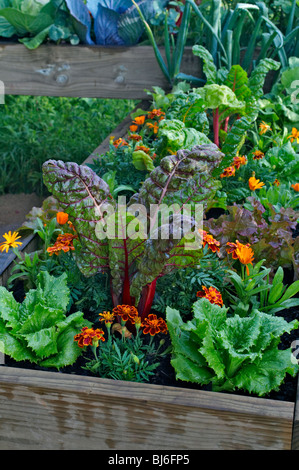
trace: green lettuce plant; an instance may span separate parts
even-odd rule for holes
[[[73,364],[83,352],[74,341],[74,336],[80,331],[83,326],[90,326],[89,322],[83,318],[83,313],[79,311],[66,316],[66,310],[69,302],[70,294],[66,281],[67,275],[65,273],[58,277],[51,276],[46,272],[41,272],[38,277],[38,287],[28,291],[22,303],[17,302],[12,293],[4,287],[0,287],[0,340],[1,352],[17,361],[29,361],[44,367],[51,367],[59,369],[65,366]]]
[[[111,275],[111,289],[114,306],[121,303],[138,306],[139,313],[144,317],[149,313],[154,296],[157,279],[176,269],[197,265],[202,253],[201,249],[186,249],[187,239],[197,222],[191,214],[182,213],[185,204],[201,204],[204,211],[219,186],[219,182],[212,177],[211,173],[224,156],[214,144],[194,146],[192,150],[179,150],[176,155],[165,156],[144,182],[139,192],[135,193],[125,205],[119,204],[111,196],[109,186],[89,168],[72,163],[50,160],[43,165],[44,183],[57,199],[62,209],[67,212],[80,240],[76,244],[75,257],[78,267],[87,278],[101,271],[108,271]],[[107,233],[99,233],[110,220],[105,212],[107,206],[112,210],[112,225],[115,229],[114,236],[107,237]],[[168,222],[159,217],[163,208],[172,206],[176,208]],[[136,203],[142,206],[145,210],[144,218],[137,219],[139,226],[137,230],[135,212]],[[132,222],[137,231],[133,238],[128,235],[128,228]],[[180,234],[173,233],[173,220],[179,220]],[[169,237],[162,236],[165,226],[169,231]],[[155,211],[151,215],[151,207],[154,203]]]
[[[193,318],[187,322],[183,321],[179,311],[168,307],[166,314],[167,324],[173,348],[171,363],[175,370],[177,379],[211,386],[213,391],[231,391],[239,389],[262,396],[279,389],[287,374],[294,376],[298,373],[298,364],[296,360],[292,360],[291,348],[283,350],[279,348],[281,336],[299,327],[299,321],[286,322],[282,317],[272,316],[254,309],[246,318],[238,315],[229,316],[227,308],[212,304],[206,299],[199,299],[193,306]]]

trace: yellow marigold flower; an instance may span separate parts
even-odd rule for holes
[[[259,150],[255,150],[257,151],[253,152],[253,159],[256,160],[264,158],[265,154],[261,151]]]
[[[66,223],[67,223],[68,219],[68,214],[64,212],[58,212],[56,216],[56,221],[57,219],[58,224],[63,225]]]
[[[203,291],[198,291],[196,295],[201,298],[206,298],[208,299],[210,303],[218,305],[222,307],[223,305],[223,301],[221,293],[214,287],[212,287],[212,286],[208,288],[204,286],[202,286]]]
[[[271,130],[270,126],[263,121],[262,121],[259,126],[260,130],[259,134],[262,135],[268,131],[269,130]]]
[[[232,166],[225,168],[223,172],[220,176],[221,178],[226,177],[227,177],[235,176],[235,166],[232,165]]]
[[[296,141],[299,145],[299,132],[296,128],[292,128],[292,132],[290,136],[288,136],[288,140],[289,138],[291,142],[294,142],[296,139]]]
[[[297,192],[299,192],[299,183],[295,183],[297,184],[292,184],[291,187]]]
[[[248,181],[250,190],[255,191],[253,190],[259,189],[265,185],[262,181],[261,183],[260,180],[255,178],[254,174]]]
[[[105,324],[110,324],[114,321],[115,317],[115,315],[109,311],[103,311],[105,312],[99,313],[100,319],[100,321],[105,321]]]
[[[9,232],[4,234],[3,237],[6,241],[1,243],[0,246],[0,250],[2,253],[5,249],[7,254],[10,247],[11,248],[17,248],[18,246],[19,245],[23,245],[21,244],[23,243],[15,241],[21,238],[21,236],[19,236],[19,233],[14,231],[12,234],[10,230]]]

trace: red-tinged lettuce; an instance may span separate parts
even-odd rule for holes
[[[182,319],[179,311],[168,307],[166,313],[167,324],[172,344],[172,358],[171,363],[175,370],[176,378],[183,381],[198,383],[202,385],[211,384],[214,391],[231,391],[239,389],[261,396],[266,395],[272,391],[277,391],[285,379],[286,375],[296,376],[298,369],[298,362],[291,352],[291,348],[281,350],[280,345],[280,338],[285,333],[289,333],[299,327],[299,321],[287,322],[281,317],[266,314],[255,309],[247,316],[229,315],[227,308],[212,304],[206,299],[199,299],[193,306],[193,318],[185,323]]]
[[[221,246],[220,252],[223,257],[226,257],[226,243],[238,240],[242,243],[250,243],[256,260],[264,259],[267,266],[271,267],[272,271],[276,271],[279,266],[294,269],[294,280],[299,279],[298,264],[296,260],[296,247],[298,243],[297,239],[293,237],[293,231],[297,225],[298,213],[291,208],[282,208],[279,214],[269,205],[270,217],[264,218],[265,209],[261,203],[254,198],[248,198],[252,204],[253,210],[249,210],[237,204],[227,207],[228,213],[222,215],[217,219],[211,219],[204,221],[205,228],[220,242]]]
[[[162,159],[159,166],[152,171],[139,192],[132,197],[126,206],[121,198],[119,205],[110,197],[108,185],[89,168],[72,163],[50,160],[43,165],[44,181],[47,187],[58,201],[62,209],[67,213],[79,236],[75,257],[79,268],[87,277],[100,271],[109,270],[111,274],[112,297],[115,305],[122,303],[136,305],[143,317],[147,315],[152,303],[157,279],[175,269],[196,265],[202,253],[199,239],[198,249],[186,249],[187,239],[191,232],[198,224],[193,214],[185,211],[186,205],[200,205],[204,210],[220,185],[210,174],[219,163],[223,155],[214,144],[196,146],[191,150],[179,150],[176,155],[167,156]],[[103,221],[108,227],[110,220],[114,222],[111,226],[115,236],[103,236]],[[173,205],[177,211],[168,215],[167,221],[160,216],[168,208]],[[109,203],[112,210],[108,218],[104,215]],[[129,233],[128,228],[133,228],[136,224],[136,234]],[[169,235],[165,237],[165,229],[169,229]]]

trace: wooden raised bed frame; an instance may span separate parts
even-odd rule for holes
[[[299,394],[295,403],[263,398],[247,397],[236,394],[209,392],[177,387],[170,387],[112,380],[67,374],[1,366],[0,371],[0,450],[111,450],[233,450],[299,450]],[[0,46],[0,79],[4,82],[6,94],[16,94],[113,98],[149,99],[144,89],[160,86],[166,89],[168,85],[158,67],[151,47],[113,48],[74,46],[42,46],[35,51],[29,51],[20,44]],[[187,49],[183,59],[182,71],[198,76],[199,66],[191,51]],[[130,116],[112,132],[116,137],[124,137],[130,121]],[[90,162],[98,155],[105,152],[109,141],[108,137],[84,163]],[[3,285],[11,266],[7,266],[2,273]],[[139,107],[147,105],[142,102]]]

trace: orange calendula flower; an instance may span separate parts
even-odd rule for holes
[[[134,319],[137,315],[138,317],[138,312],[136,308],[134,306],[126,305],[119,305],[113,308],[113,314],[116,316],[120,316],[124,322],[128,321],[129,320],[134,321]]]
[[[154,124],[150,123],[146,123],[147,126],[151,129],[153,129],[153,131],[156,135],[158,132],[159,127],[158,123],[155,122]]]
[[[277,186],[277,188],[280,184],[280,181],[276,178],[273,183],[273,185]]]
[[[236,243],[232,243],[228,242],[227,245],[228,247],[226,252],[232,254],[232,258],[234,259],[238,259],[241,263],[246,265],[247,274],[249,275],[249,270],[247,265],[250,264],[252,265],[252,261],[254,260],[254,253],[250,245],[251,244],[243,244],[236,240]]]
[[[109,324],[113,323],[114,319],[115,319],[115,315],[109,311],[105,311],[101,313],[99,313],[100,319],[100,321],[105,321],[105,324]]]
[[[260,180],[255,178],[254,174],[251,178],[249,178],[248,182],[250,190],[255,191],[253,190],[259,189],[265,185],[262,181],[261,183]]]
[[[81,348],[88,346],[98,346],[100,340],[105,341],[104,333],[102,329],[96,329],[85,327],[81,328],[81,333],[75,335],[73,340],[78,342],[78,346]]]
[[[260,136],[261,135],[265,134],[268,130],[271,130],[270,126],[263,121],[262,121],[259,126],[260,131],[259,132]]]
[[[237,170],[241,167],[240,166],[247,164],[247,158],[244,156],[237,156],[235,157],[234,157],[233,161],[233,165]]]
[[[223,305],[223,301],[221,293],[214,287],[212,287],[212,286],[208,288],[204,286],[202,286],[203,291],[198,291],[196,295],[198,296],[196,297],[204,298],[208,299],[210,303],[218,305],[222,307]]]
[[[214,239],[212,235],[207,233],[206,231],[199,229],[198,231],[202,238],[203,243],[203,247],[206,247],[204,246],[208,245],[208,247],[213,253],[221,251],[220,250],[220,242],[215,239]]]
[[[235,166],[231,165],[233,166],[230,166],[224,169],[223,173],[219,176],[222,177],[220,178],[227,177],[235,176],[235,170],[236,170]]]
[[[295,183],[297,184],[292,184],[291,187],[297,192],[299,192],[299,183]]]
[[[7,254],[9,249],[10,248],[16,248],[19,246],[17,245],[22,245],[22,243],[15,240],[17,240],[21,238],[21,237],[18,232],[15,232],[15,230],[12,234],[10,230],[9,232],[4,234],[3,237],[6,240],[0,244],[0,250],[2,253],[5,249]]]
[[[296,128],[292,128],[292,130],[291,135],[288,136],[288,140],[289,138],[291,142],[292,142],[296,141],[299,145],[299,132]]]
[[[142,116],[138,116],[134,119],[133,124],[137,125],[140,126],[138,125],[143,125],[145,121],[145,115],[140,115]]]
[[[58,224],[63,225],[66,223],[67,223],[68,219],[68,214],[64,212],[58,212],[56,216],[56,221],[57,219]]]
[[[253,159],[256,160],[264,158],[265,154],[261,151],[259,150],[257,150],[253,152]]]
[[[150,119],[154,119],[156,117],[165,116],[165,112],[164,112],[160,109],[154,109],[148,113],[148,118]]]
[[[133,124],[134,125],[130,125],[129,128],[131,132],[136,132],[138,130],[138,126]]]
[[[160,317],[159,319],[156,314],[149,314],[144,320],[141,325],[144,334],[149,334],[153,336],[159,333],[167,334],[168,330],[166,322]]]

